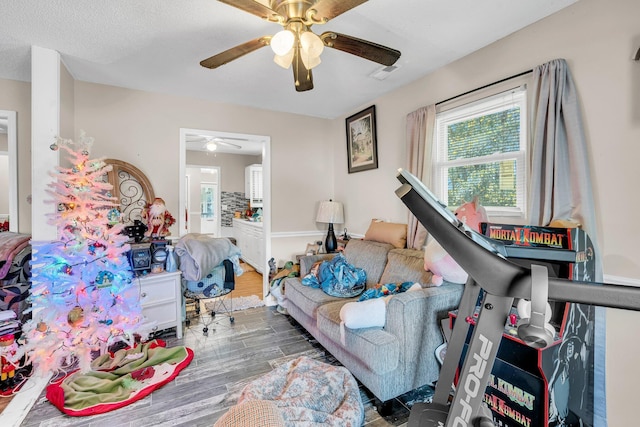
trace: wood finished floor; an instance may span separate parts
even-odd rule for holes
[[[340,364],[293,319],[276,311],[274,307],[260,307],[232,313],[236,322],[230,324],[228,316],[219,314],[206,337],[202,331],[202,324],[196,319],[185,329],[182,340],[176,339],[174,330],[169,330],[157,337],[165,340],[168,346],[184,345],[192,349],[195,355],[193,361],[174,380],[145,398],[121,409],[103,414],[89,417],[68,417],[50,404],[43,393],[21,425],[25,427],[82,426],[92,427],[149,426],[210,426],[234,404],[245,385],[283,363],[303,355],[336,365]],[[416,397],[410,393],[392,401],[390,415],[380,417],[375,405],[379,404],[365,388],[361,387],[361,394],[365,409],[365,425],[371,427],[404,426],[408,420],[410,403]],[[262,275],[243,263],[244,274],[236,277],[236,288],[232,294],[234,298],[256,294],[262,298]],[[204,318],[206,324],[212,319]]]
[[[218,315],[216,325],[210,327],[208,336],[203,335],[201,324],[193,322],[189,328],[185,329],[183,339],[178,340],[172,331],[160,338],[167,340],[167,346],[184,345],[192,349],[195,354],[193,361],[172,381],[143,399],[128,406],[108,413],[87,417],[70,417],[63,414],[46,400],[43,393],[21,425],[25,427],[40,426],[110,426],[210,426],[235,403],[241,391],[246,384],[285,362],[303,355],[332,364],[340,364],[290,317],[277,312],[274,307],[261,307],[233,313],[236,321],[231,325],[227,316]],[[365,409],[365,425],[374,427],[383,426],[400,426],[406,424],[409,414],[407,407],[399,400],[393,400],[391,414],[383,418],[376,412],[375,401],[367,390],[360,387]]]

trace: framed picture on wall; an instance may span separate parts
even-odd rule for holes
[[[351,116],[346,119],[347,152],[348,156],[348,172],[353,173],[378,168],[375,108],[375,104]]]

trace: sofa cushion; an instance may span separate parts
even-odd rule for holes
[[[345,328],[344,334],[345,348],[353,355],[362,355],[361,362],[369,369],[380,375],[394,370],[398,366],[400,353],[400,346],[397,338],[380,327],[370,327],[372,328],[353,329]],[[347,302],[342,300],[325,304],[317,309],[317,325],[319,330],[330,339],[337,343],[341,343],[340,311]]]
[[[390,244],[397,248],[402,248],[406,247],[407,233],[407,224],[391,223],[382,221],[374,218],[371,222],[369,227],[364,236],[364,240],[381,242]]]
[[[317,316],[317,309],[324,304],[335,301],[354,301],[355,299],[349,299],[334,297],[327,294],[320,288],[313,288],[302,284],[299,278],[287,278],[285,281],[285,295],[288,301],[288,304],[294,304],[302,311],[309,316],[313,317]]]
[[[431,280],[432,273],[424,270],[424,251],[409,249],[393,249],[388,254],[388,259],[384,270],[380,279],[381,284],[409,282],[419,283],[424,287],[432,287]]]
[[[367,287],[380,283],[380,278],[387,262],[387,255],[393,246],[387,243],[383,243],[372,241],[368,241],[357,239],[351,239],[345,248],[345,255],[347,262],[359,268],[363,268],[367,272],[367,277],[366,281]]]

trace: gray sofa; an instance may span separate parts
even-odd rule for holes
[[[340,311],[343,305],[358,298],[345,299],[329,296],[321,290],[302,285],[301,280],[308,272],[311,266],[324,256],[309,256],[300,258],[300,277],[286,278],[285,291],[288,312],[297,321],[327,350],[347,368],[352,374],[380,400],[384,402],[423,385],[435,382],[439,375],[439,365],[435,356],[435,350],[443,341],[439,320],[445,317],[449,311],[457,308],[462,294],[463,286],[445,282],[440,287],[430,286],[431,273],[424,271],[423,252],[409,249],[395,249],[391,244],[352,239],[344,249],[347,262],[365,270],[367,274],[367,288],[385,283],[420,282],[424,289],[413,292],[406,292],[393,296],[387,304],[385,326],[356,329],[344,328],[344,346],[341,342]]]

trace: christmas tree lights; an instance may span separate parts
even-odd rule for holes
[[[77,142],[60,139],[50,147],[68,152],[71,168],[57,167],[48,191],[57,208],[48,221],[57,227],[58,239],[38,246],[32,262],[32,319],[24,325],[24,351],[39,372],[49,372],[77,362],[82,371],[89,371],[91,360],[106,350],[110,344],[123,339],[132,346],[135,331],[142,318],[138,290],[133,280],[126,254],[129,248],[122,224],[113,224],[113,213],[117,203],[109,191],[113,188],[104,177],[111,167],[101,159],[89,159],[89,151],[93,140],[84,136]]]

